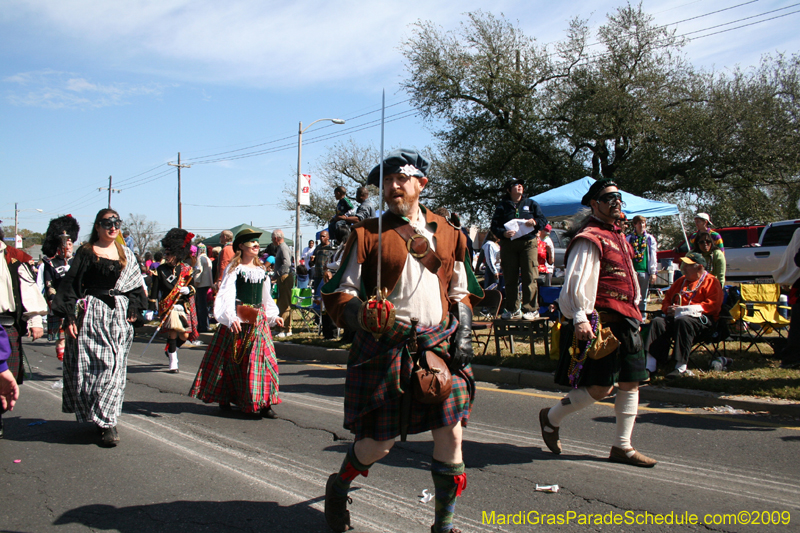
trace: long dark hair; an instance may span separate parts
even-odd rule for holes
[[[120,218],[121,218],[118,212],[110,208],[106,208],[100,210],[97,214],[92,228],[89,240],[83,247],[94,254],[93,248],[93,244],[99,241],[99,234],[97,228],[97,226],[103,218],[109,214],[113,214]],[[115,244],[118,250],[119,260],[123,268],[127,263],[124,247],[120,244],[118,240],[115,240]]]

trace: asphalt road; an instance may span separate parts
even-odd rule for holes
[[[213,531],[326,532],[322,502],[326,477],[338,468],[351,436],[341,427],[344,367],[298,361],[281,361],[281,405],[275,406],[278,420],[252,419],[234,410],[228,413],[186,397],[203,354],[203,348],[181,349],[181,374],[168,374],[161,346],[154,345],[142,356],[145,339],[137,338],[130,359],[125,405],[119,426],[121,444],[113,449],[100,448],[92,424],[76,424],[74,417],[60,412],[60,366],[51,343],[38,341],[26,347],[35,377],[24,384],[18,408],[4,416],[7,437],[0,441],[0,531],[29,532],[65,531],[178,532]],[[613,405],[600,403],[566,420],[561,430],[564,455],[557,457],[545,450],[539,434],[537,413],[560,397],[560,393],[529,389],[504,389],[481,382],[463,446],[469,483],[457,505],[457,524],[465,533],[499,531],[797,531],[800,520],[800,428],[798,422],[765,416],[721,416],[694,409],[641,407],[633,444],[660,463],[649,471],[606,462],[614,431]],[[433,502],[419,503],[423,489],[433,492],[428,463],[433,444],[424,434],[397,445],[386,460],[355,481],[351,510],[356,532],[427,532],[433,520]],[[660,519],[683,522],[689,514],[713,520],[779,521],[785,525],[673,525],[653,523]],[[559,493],[536,492],[536,485],[559,484]]]

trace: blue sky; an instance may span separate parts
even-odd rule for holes
[[[97,0],[3,0],[0,16],[0,220],[13,226],[15,201],[19,203],[20,227],[43,232],[50,218],[69,212],[78,218],[85,238],[96,212],[107,205],[108,175],[122,192],[113,195],[112,206],[124,216],[134,212],[157,222],[164,231],[177,224],[176,170],[166,164],[180,158],[194,166],[182,171],[183,227],[206,236],[244,222],[293,234],[295,215],[276,206],[286,187],[294,190],[298,121],[308,124],[319,118],[347,118],[345,126],[319,123],[304,133],[303,172],[310,172],[334,142],[350,139],[379,146],[380,129],[369,123],[380,118],[381,90],[387,94],[386,147],[433,145],[430,129],[412,111],[399,87],[406,74],[400,49],[416,20],[431,20],[445,29],[454,29],[465,20],[464,12],[488,8],[486,3],[471,1],[363,1],[147,0],[110,2]],[[720,71],[757,64],[763,53],[798,52],[800,5],[790,0],[675,0],[644,2],[643,6],[661,25],[687,20],[671,27],[694,38],[684,50],[695,66]],[[492,3],[490,12],[517,21],[525,33],[546,44],[563,38],[570,17],[581,16],[596,28],[620,2],[576,1],[559,5],[553,2],[500,0]],[[315,229],[304,224],[301,228],[305,240]]]

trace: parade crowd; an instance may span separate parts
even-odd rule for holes
[[[259,231],[222,232],[219,247],[192,244],[195,235],[176,227],[165,233],[159,253],[136,256],[131,236],[121,233],[123,221],[113,208],[98,211],[87,242],[78,245],[79,223],[69,215],[51,220],[43,246],[44,260],[36,275],[30,255],[0,243],[0,413],[15,406],[23,378],[23,337],[39,338],[44,334],[43,319],[63,369],[63,411],[95,426],[100,445],[111,447],[121,442],[117,427],[124,399],[127,359],[134,338],[134,325],[151,316],[156,322],[167,372],[179,372],[179,349],[186,343],[200,343],[200,333],[214,331],[189,393],[192,397],[258,418],[276,418],[274,407],[280,404],[278,367],[273,339],[292,336],[292,289],[311,287],[325,338],[341,337],[352,344],[345,383],[344,424],[355,440],[325,484],[325,519],[334,532],[350,529],[350,486],[390,452],[397,439],[430,431],[434,444],[430,470],[436,490],[432,532],[460,532],[455,525],[456,501],[468,484],[461,443],[477,390],[472,370],[472,320],[487,289],[503,291],[502,320],[540,320],[539,286],[551,286],[557,267],[563,267],[563,285],[556,304],[561,316],[559,358],[554,382],[571,388],[567,395],[538,414],[543,442],[552,453],[561,454],[560,431],[570,416],[615,393],[616,425],[607,460],[637,467],[654,467],[657,462],[635,448],[631,441],[639,404],[639,386],[661,369],[669,378],[691,374],[687,365],[693,342],[716,325],[723,307],[726,268],[724,246],[707,213],[697,213],[689,251],[680,261],[680,275],[665,291],[660,315],[648,317],[647,296],[658,270],[657,243],[642,215],[626,220],[623,194],[612,180],[596,180],[581,201],[586,209],[573,229],[563,265],[556,265],[551,225],[520,180],[508,179],[477,257],[457,214],[423,207],[419,196],[429,182],[429,162],[414,149],[393,150],[368,176],[368,184],[380,187],[388,210],[378,218],[367,187],[357,189],[354,203],[342,186],[335,189],[336,213],[325,229],[300,252],[297,265],[280,229],[273,231],[271,244],[262,251]],[[644,321],[649,322],[649,335],[641,334]],[[796,334],[790,334],[790,348],[797,345]]]

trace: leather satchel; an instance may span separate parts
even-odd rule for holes
[[[452,387],[452,377],[447,365],[443,359],[431,351],[424,351],[416,362],[412,376],[412,386],[414,398],[419,402],[425,404],[439,404],[443,402],[450,396]]]
[[[242,323],[255,324],[257,321],[259,310],[258,308],[245,305],[236,305],[236,311],[237,315]]]
[[[598,328],[596,336],[587,351],[587,356],[595,361],[603,358],[617,350],[620,345],[619,340],[615,337],[610,328],[603,328],[598,318]]]

